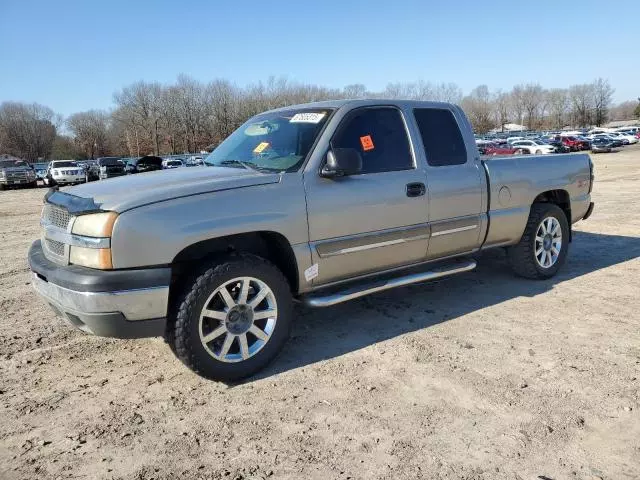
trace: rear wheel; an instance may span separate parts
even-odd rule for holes
[[[209,268],[196,278],[178,302],[175,319],[170,324],[166,340],[172,344],[172,349],[181,361],[199,375],[213,380],[232,381],[249,376],[266,366],[277,355],[288,338],[292,317],[292,299],[288,283],[282,273],[273,265],[262,258],[251,255],[234,255]]]
[[[536,150],[535,153],[537,155],[541,155],[542,153],[542,151],[540,150]]]
[[[556,205],[544,203],[537,203],[532,206],[529,217],[523,236],[518,244],[509,248],[508,253],[509,262],[515,273],[526,278],[539,279],[545,279],[554,276],[565,261],[568,250],[570,230],[567,218],[563,210]]]

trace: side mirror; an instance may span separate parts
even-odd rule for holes
[[[326,161],[321,170],[320,175],[326,178],[330,178],[353,175],[362,172],[362,158],[360,154],[356,149],[350,148],[332,148],[327,154]]]

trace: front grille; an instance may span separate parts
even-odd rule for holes
[[[51,204],[46,203],[43,212],[43,219],[48,223],[56,226],[62,229],[66,230],[69,224],[70,218],[70,214],[65,210],[61,208]]]
[[[65,253],[64,251],[65,247],[64,243],[49,239],[45,239],[46,247],[49,251],[55,255],[63,257]]]
[[[26,180],[27,176],[26,172],[7,172],[6,176],[7,180],[15,181],[16,180]]]

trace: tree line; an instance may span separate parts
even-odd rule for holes
[[[117,91],[113,97],[114,106],[110,111],[96,110],[75,113],[64,119],[46,106],[7,101],[0,105],[0,153],[7,153],[29,160],[52,158],[94,158],[108,155],[133,156],[197,152],[214,147],[248,118],[262,111],[289,105],[324,100],[348,98],[383,98],[443,101],[461,104],[477,133],[483,133],[508,123],[522,124],[531,129],[558,129],[568,125],[578,127],[603,124],[610,120],[624,120],[640,116],[640,99],[612,105],[613,89],[607,80],[599,78],[590,83],[561,88],[546,89],[535,83],[514,86],[511,91],[492,90],[486,85],[480,85],[466,95],[455,83],[434,84],[429,82],[390,83],[380,92],[368,91],[364,84],[354,84],[338,89],[309,84],[293,83],[284,78],[273,78],[245,87],[239,87],[228,80],[218,79],[205,83],[181,74],[174,84],[166,85],[155,82],[136,82]]]

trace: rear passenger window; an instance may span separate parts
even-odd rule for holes
[[[414,167],[408,138],[403,120],[399,111],[395,108],[381,107],[379,108],[366,108],[359,110],[347,117],[333,138],[331,143],[333,148],[350,148],[355,149],[361,154],[363,161],[362,173],[374,173],[412,169]]]
[[[467,153],[461,133],[457,123],[451,111],[444,109],[415,109],[414,114],[422,139],[428,164],[432,166],[437,166],[458,165],[466,163],[467,159]]]

